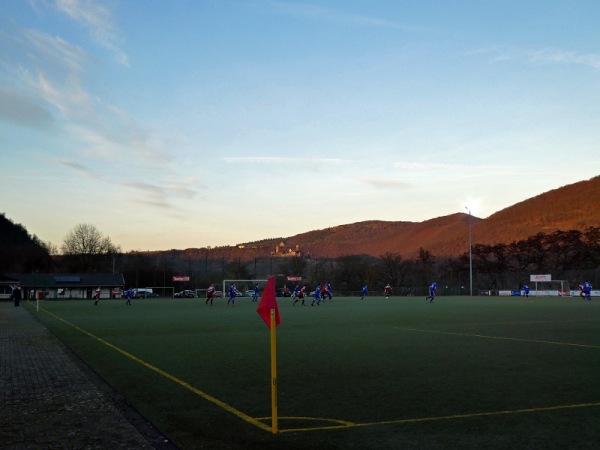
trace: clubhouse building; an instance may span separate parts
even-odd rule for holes
[[[8,273],[0,276],[0,299],[9,299],[12,293],[12,289],[17,286],[21,287],[23,299],[35,299],[39,296],[46,299],[89,299],[93,298],[96,288],[102,289],[100,297],[105,299],[121,297],[125,284],[123,275],[118,273],[112,274],[40,274]]]

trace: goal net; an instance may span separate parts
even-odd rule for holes
[[[222,293],[223,297],[228,297],[229,293],[229,286],[235,285],[238,293],[238,295],[244,296],[247,290],[253,290],[256,284],[260,285],[259,286],[259,291],[263,290],[268,280],[264,279],[230,279],[226,280],[223,280],[223,284]]]
[[[532,291],[535,296],[571,296],[571,292],[569,282],[566,280],[551,280],[546,281],[535,281]]]

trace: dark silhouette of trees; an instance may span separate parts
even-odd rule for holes
[[[64,261],[71,272],[114,272],[117,254],[120,253],[119,249],[113,244],[108,236],[103,236],[99,230],[93,224],[78,224],[65,236],[61,249],[64,256]]]
[[[551,274],[554,279],[566,279],[573,286],[585,278],[591,280],[597,280],[600,261],[600,228],[590,227],[583,233],[576,230],[563,231],[559,230],[548,234],[540,232],[526,239],[509,244],[477,245],[473,246],[473,260],[474,268],[477,272],[477,281],[479,289],[505,289],[509,287],[515,288],[528,281],[530,274]],[[461,258],[468,258],[466,252]]]
[[[419,280],[423,285],[427,286],[435,277],[434,269],[435,267],[435,256],[425,249],[421,247],[419,251],[418,257],[416,263],[416,267],[419,273]]]
[[[121,272],[129,287],[173,286],[173,275],[188,275],[191,279],[183,285],[175,285],[176,290],[202,288],[223,279],[240,279],[263,278],[277,272],[282,283],[290,275],[302,277],[302,283],[314,287],[318,283],[331,281],[336,292],[358,292],[363,284],[367,284],[371,293],[382,292],[387,282],[392,285],[395,295],[424,294],[432,281],[437,281],[439,294],[466,294],[470,275],[468,250],[453,258],[438,258],[426,248],[420,247],[416,258],[406,260],[397,252],[386,252],[377,258],[362,254],[351,254],[335,258],[306,257],[302,255],[279,257],[228,258],[217,252],[218,257],[211,257],[212,249],[173,250],[164,252],[130,252],[125,254],[93,225],[81,224],[74,227],[66,236],[59,256],[56,245],[40,241],[35,235],[31,236],[23,226],[14,223],[0,213],[0,273],[21,272]],[[576,230],[539,232],[525,239],[508,243],[484,244],[475,243],[472,248],[473,278],[474,291],[487,290],[515,289],[528,282],[531,274],[551,274],[554,279],[565,279],[574,287],[580,282],[586,280],[597,286],[600,282],[600,227],[590,227],[583,231]]]
[[[247,267],[247,264],[240,261],[241,260],[235,260],[237,261],[230,262],[227,267],[227,276],[232,279],[251,279],[252,275],[250,271]]]
[[[289,261],[287,266],[289,275],[298,276],[304,277],[307,264],[307,260],[303,257],[293,257],[288,259]]]
[[[36,235],[30,235],[24,227],[6,218],[4,214],[0,214],[0,273],[15,272],[39,272],[44,273],[50,271],[53,266],[53,262],[45,244]]]

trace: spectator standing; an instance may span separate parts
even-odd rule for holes
[[[20,301],[22,297],[21,289],[20,286],[16,286],[13,290],[12,293],[12,297],[14,301],[14,306],[16,307],[20,305]]]

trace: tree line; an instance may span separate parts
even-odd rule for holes
[[[81,223],[67,233],[60,248],[28,234],[24,227],[13,223],[0,215],[0,272],[113,273],[123,273],[128,287],[171,286],[177,289],[200,288],[219,283],[224,279],[264,279],[270,274],[278,274],[278,286],[295,284],[287,281],[287,277],[302,277],[301,283],[313,288],[319,283],[330,282],[338,292],[357,292],[365,283],[373,293],[379,291],[389,282],[397,295],[422,295],[431,282],[437,281],[440,294],[469,294],[472,270],[474,293],[483,290],[517,289],[529,280],[530,274],[551,274],[554,279],[566,279],[572,287],[585,280],[598,285],[600,258],[600,227],[591,227],[585,230],[555,231],[548,233],[540,232],[526,239],[506,244],[474,244],[471,250],[452,258],[438,257],[422,247],[415,258],[404,258],[400,252],[387,252],[377,257],[366,255],[350,255],[333,258],[298,256],[276,256],[255,258],[251,260],[212,258],[207,248],[204,257],[192,258],[177,250],[158,252],[123,252],[93,225]],[[185,282],[173,282],[173,275],[184,275],[190,278]]]

